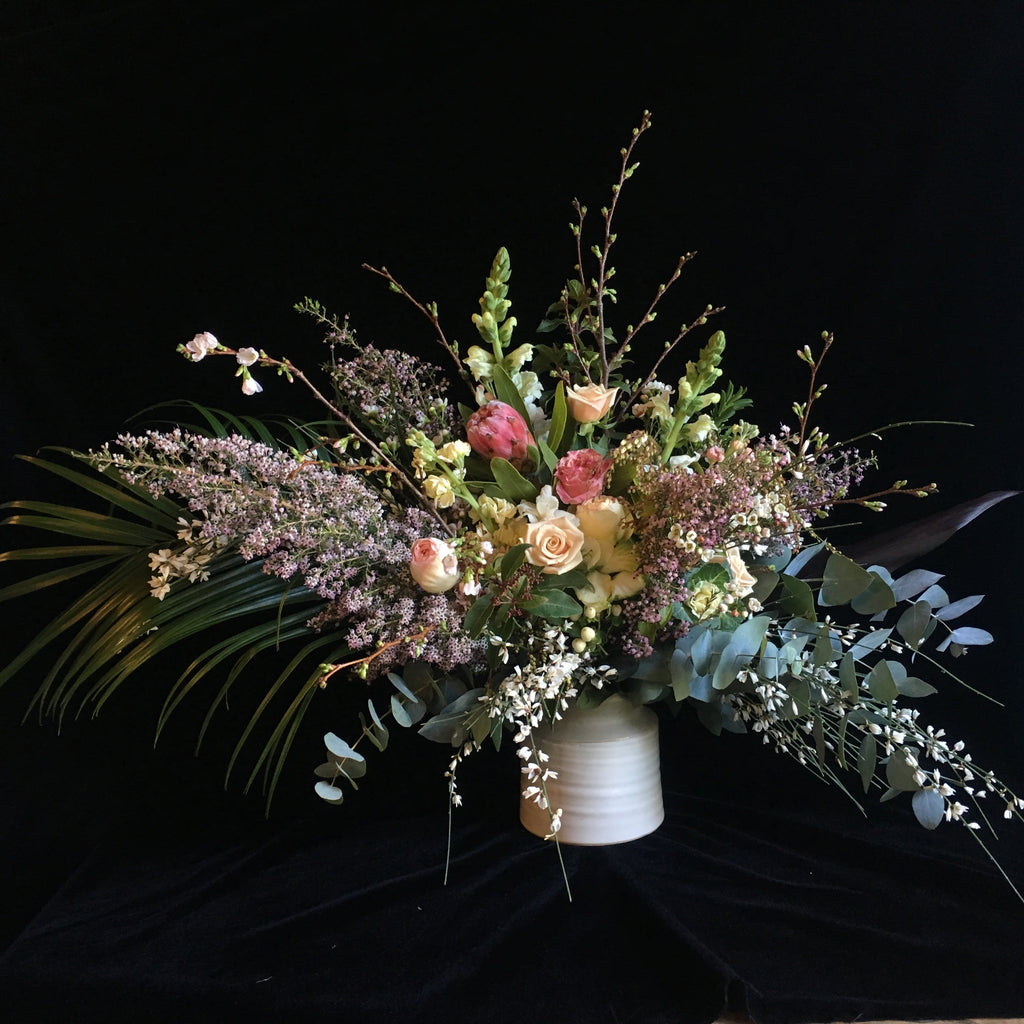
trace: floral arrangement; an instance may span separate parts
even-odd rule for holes
[[[195,364],[213,356],[232,360],[247,396],[262,391],[255,374],[270,370],[308,387],[330,418],[300,427],[202,411],[206,426],[122,436],[98,451],[70,454],[99,473],[33,459],[112,505],[108,514],[17,501],[8,522],[74,535],[91,543],[10,551],[5,558],[79,559],[0,592],[8,598],[90,571],[101,577],[0,674],[1,683],[59,637],[65,647],[34,698],[39,711],[62,715],[76,702],[99,709],[129,674],[183,638],[240,620],[187,668],[168,696],[158,727],[204,678],[230,665],[203,729],[258,652],[291,642],[298,652],[262,699],[232,757],[231,769],[262,715],[298,681],[249,777],[272,792],[304,712],[343,673],[375,685],[354,737],[328,735],[316,793],[337,804],[368,768],[362,741],[383,751],[396,723],[451,746],[447,775],[452,802],[458,805],[457,768],[473,750],[512,739],[531,797],[550,812],[551,836],[558,836],[562,809],[546,805],[550,769],[533,733],[574,703],[589,707],[618,692],[637,702],[689,705],[711,731],[750,732],[847,791],[844,772],[883,799],[910,792],[916,818],[929,829],[949,819],[978,830],[986,801],[1007,817],[1021,817],[1024,802],[940,729],[922,723],[914,702],[935,691],[925,675],[950,674],[936,659],[993,639],[985,630],[955,624],[981,597],[950,598],[935,574],[917,569],[895,579],[888,567],[841,553],[821,534],[831,514],[846,504],[878,511],[890,495],[926,496],[935,486],[898,483],[870,494],[857,492],[875,457],[812,426],[830,335],[797,353],[809,376],[806,398],[793,406],[794,423],[767,434],[738,415],[751,404],[742,388],[723,381],[724,333],[705,335],[679,377],[667,380],[671,357],[721,310],[710,306],[648,346],[667,295],[694,254],[685,254],[632,326],[612,328],[613,221],[623,186],[635,171],[634,146],[651,123],[647,113],[628,144],[594,246],[584,245],[587,208],[575,203],[576,270],[529,341],[513,340],[508,252],[498,250],[472,321],[480,338],[464,351],[443,332],[435,305],[415,300],[385,267],[371,268],[430,321],[464,401],[438,368],[412,355],[361,344],[352,326],[308,298],[298,307],[326,328],[328,394],[289,361],[200,332],[179,350]],[[647,368],[633,369],[639,353],[654,353]]]

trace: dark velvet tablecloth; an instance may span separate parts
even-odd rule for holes
[[[151,803],[144,780],[102,797],[89,787],[111,767],[95,756],[95,737],[73,737],[63,766],[49,760],[34,783],[8,787],[8,872],[17,895],[9,904],[10,943],[0,962],[0,1000],[11,1021],[451,1021],[698,1022],[744,1004],[759,1024],[831,1020],[1024,1015],[1024,982],[1019,967],[1024,908],[964,828],[948,824],[928,834],[899,802],[871,807],[867,822],[847,799],[748,737],[711,737],[693,723],[662,721],[666,822],[654,835],[619,847],[562,849],[573,898],[569,903],[555,848],[524,832],[517,822],[515,757],[480,755],[461,769],[466,805],[454,814],[448,884],[443,884],[447,838],[443,750],[425,744],[396,751],[395,774],[338,811],[296,799],[266,823],[238,794],[224,796],[181,767],[184,798],[165,798],[171,783],[154,783]],[[1024,878],[1021,838],[1007,822],[998,857],[1019,885]],[[91,748],[100,767],[73,763]],[[417,784],[400,782],[407,767]]]

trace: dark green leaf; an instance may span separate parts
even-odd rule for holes
[[[857,676],[855,660],[851,652],[847,651],[839,663],[839,675],[844,695],[854,702],[857,698],[859,693],[859,680]]]
[[[583,608],[573,597],[561,590],[546,590],[535,595],[528,601],[522,602],[522,606],[536,615],[549,620],[559,620],[583,613]]]
[[[788,574],[782,574],[781,581],[784,594],[780,599],[779,604],[783,612],[789,616],[802,618],[813,619],[815,614],[814,594],[810,586],[802,580]]]
[[[871,580],[867,587],[849,602],[851,607],[857,614],[874,615],[895,607],[896,601],[890,587],[877,573],[872,571],[869,575]]]
[[[504,368],[499,364],[495,364],[492,373],[492,382],[497,398],[517,411],[527,425],[531,424],[531,419],[520,394],[512,379]]]
[[[525,500],[531,501],[537,497],[538,491],[537,486],[528,480],[506,459],[497,457],[490,460],[490,467],[495,480],[500,489],[502,495],[509,501],[515,503]]]
[[[832,553],[827,560],[819,595],[819,604],[828,607],[847,604],[869,587],[875,578],[862,567],[845,556],[837,553]]]
[[[886,766],[886,779],[889,785],[895,789],[903,791],[916,791],[921,789],[920,785],[915,779],[915,775],[918,770],[916,766],[909,763],[903,751],[897,748],[888,759]]]
[[[823,624],[819,629],[817,637],[814,644],[812,660],[815,667],[823,667],[839,660],[843,655],[841,643],[834,632],[827,624]]]
[[[918,698],[928,696],[937,692],[937,688],[918,677],[908,676],[905,678],[896,680],[896,686],[899,693],[903,696],[911,698]]]
[[[507,580],[524,564],[525,556],[531,545],[527,544],[517,544],[501,555],[497,563],[501,579]]]
[[[463,629],[473,640],[481,635],[494,609],[491,595],[486,593],[477,598],[467,612],[463,621]]]
[[[875,699],[885,703],[890,703],[896,700],[899,694],[890,666],[890,662],[881,660],[873,666],[866,679],[868,690]]]
[[[560,456],[565,453],[573,432],[569,429],[570,420],[567,402],[565,396],[565,385],[560,380],[556,386],[551,414],[551,423],[548,433],[548,444],[553,453]]]

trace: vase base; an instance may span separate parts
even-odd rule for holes
[[[572,709],[554,726],[535,731],[538,748],[551,758],[547,765],[558,774],[545,784],[550,807],[562,810],[558,842],[568,845],[598,846],[628,843],[653,833],[664,822],[657,717],[649,708],[635,706],[617,694],[594,709]],[[552,833],[550,812],[526,797],[520,797],[520,821],[528,831],[545,839]]]

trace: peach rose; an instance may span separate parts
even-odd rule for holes
[[[737,547],[731,547],[725,551],[725,563],[730,573],[732,589],[737,597],[744,597],[750,594],[755,588],[757,580],[750,572]]]
[[[606,388],[600,385],[592,384],[582,387],[574,385],[572,391],[568,392],[566,396],[570,412],[577,423],[584,424],[596,422],[603,418],[610,410],[618,395],[618,388]]]
[[[543,572],[557,575],[576,567],[582,560],[582,551],[584,535],[570,515],[555,515],[548,518],[529,523],[526,527],[522,542],[532,545],[526,552],[526,560],[536,566],[541,567]]]
[[[423,538],[414,542],[411,549],[410,572],[416,582],[428,593],[439,594],[451,589],[460,578],[457,555],[447,542],[434,538]]]

